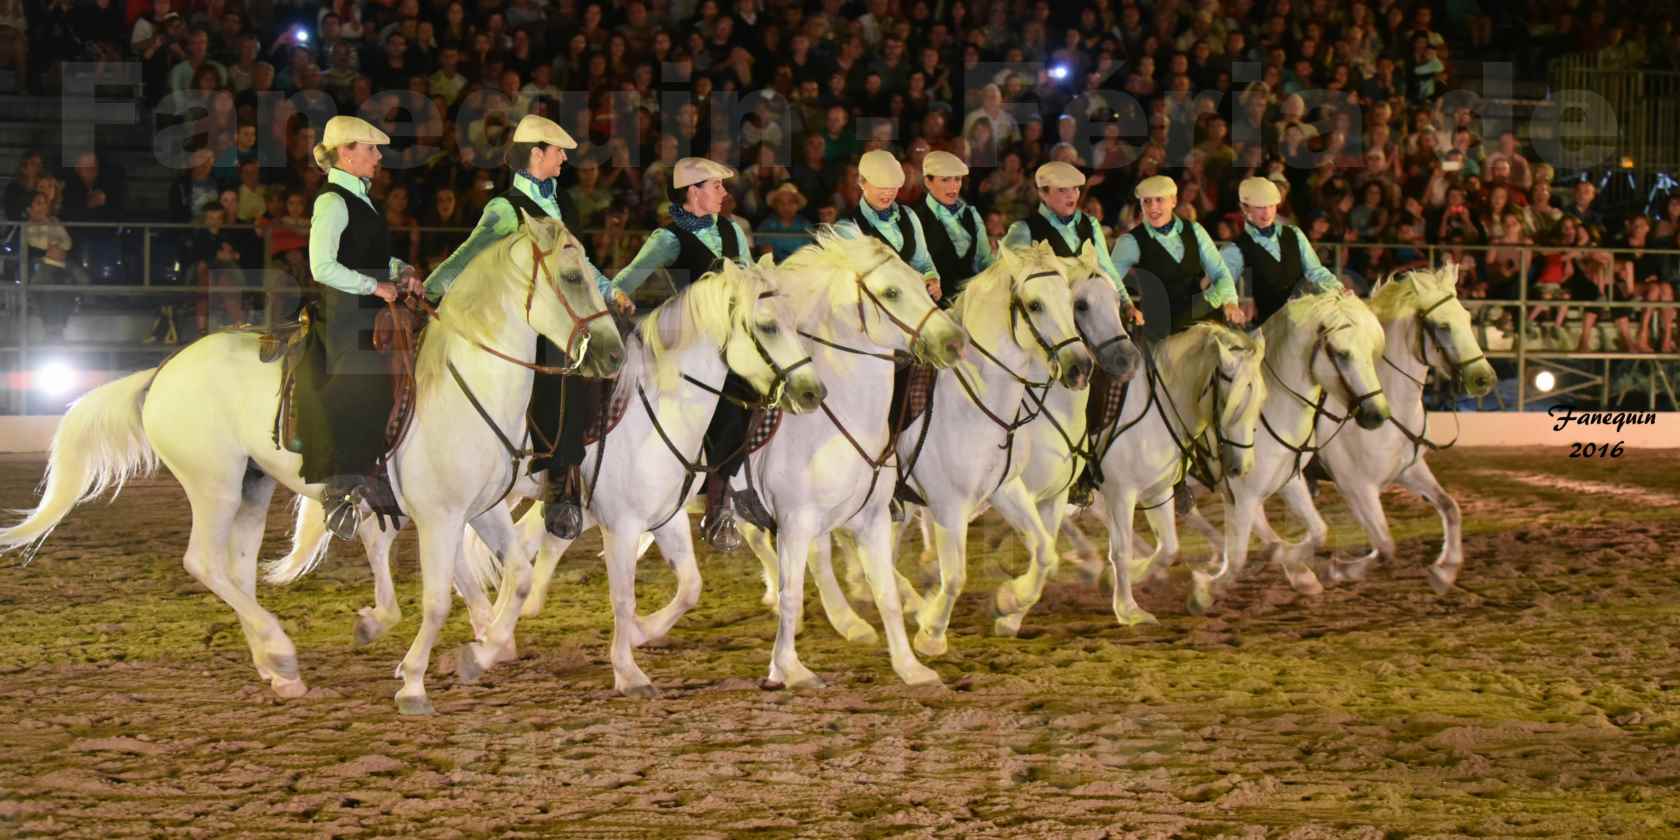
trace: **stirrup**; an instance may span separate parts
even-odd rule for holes
[[[1174,508],[1177,515],[1182,516],[1188,515],[1194,507],[1195,500],[1194,493],[1190,489],[1187,482],[1181,482],[1174,487]]]
[[[334,537],[341,540],[350,541],[356,539],[360,520],[359,506],[361,494],[358,487],[335,493],[331,496],[324,496],[322,500],[325,510],[325,525]]]
[[[739,517],[759,529],[774,532],[776,527],[774,517],[764,505],[756,492],[750,488],[730,492],[733,506]]]
[[[701,522],[702,537],[714,550],[727,553],[737,551],[741,546],[741,539],[736,527],[735,514],[733,507],[727,495],[718,504],[708,509]]]
[[[570,541],[578,538],[582,531],[581,496],[577,482],[577,466],[572,466],[564,469],[558,484],[552,485],[544,501],[544,524],[547,532],[557,538]],[[554,474],[552,466],[550,476]]]

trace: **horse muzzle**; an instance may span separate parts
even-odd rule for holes
[[[1491,392],[1497,381],[1497,376],[1491,365],[1484,360],[1468,367],[1462,378],[1466,392],[1470,397],[1482,397]]]
[[[825,385],[814,376],[796,375],[788,384],[784,392],[783,400],[787,408],[797,414],[813,412],[819,408],[826,398],[828,391]]]
[[[1373,430],[1379,428],[1389,419],[1390,410],[1385,396],[1364,401],[1355,413],[1355,420],[1360,427],[1367,430]]]
[[[1095,366],[1092,357],[1083,346],[1071,346],[1058,355],[1059,380],[1062,385],[1074,390],[1081,390],[1088,386],[1092,372]]]
[[[1114,380],[1123,383],[1132,379],[1140,369],[1142,360],[1141,353],[1130,338],[1106,346],[1098,353],[1097,362],[1101,369]]]

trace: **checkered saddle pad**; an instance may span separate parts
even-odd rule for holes
[[[746,454],[752,454],[767,445],[779,428],[783,415],[783,410],[779,408],[754,409],[750,416],[746,444]]]
[[[600,387],[605,389],[608,399],[602,401],[600,412],[584,433],[583,445],[592,445],[602,440],[619,424],[626,412],[631,397],[628,391],[622,394],[617,393],[617,379],[601,382]]]

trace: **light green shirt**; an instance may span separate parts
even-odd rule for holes
[[[434,301],[442,297],[458,278],[474,257],[493,244],[513,234],[519,227],[519,213],[507,199],[498,196],[486,204],[478,224],[465,240],[426,280],[426,295]],[[537,182],[520,172],[513,180],[513,187],[537,204],[551,218],[564,220],[555,198],[542,196]],[[599,286],[606,284],[606,277],[586,258],[595,283]]]
[[[1098,264],[1116,286],[1122,306],[1132,305],[1129,295],[1124,285],[1124,270],[1118,268],[1111,257],[1102,226],[1093,218],[1090,223],[1093,236],[1093,242]],[[1073,216],[1065,223],[1046,205],[1041,202],[1037,212],[1048,221],[1055,232],[1072,252],[1078,253],[1081,245],[1077,230],[1080,219],[1086,215],[1083,211],[1076,210]],[[1031,230],[1026,221],[1019,221],[1012,224],[1001,242],[1004,246],[1019,247],[1029,247],[1033,242]]]
[[[360,295],[371,295],[380,280],[349,268],[338,261],[339,243],[349,219],[349,209],[337,193],[323,190],[315,200],[310,227],[308,252],[311,271],[314,281],[346,293]],[[334,166],[328,173],[328,181],[352,193],[373,208],[373,204],[368,196],[366,182]],[[390,261],[388,281],[397,279],[409,265],[393,256]]]
[[[1335,291],[1341,289],[1341,284],[1334,274],[1322,265],[1321,261],[1305,235],[1298,228],[1278,222],[1273,223],[1277,234],[1265,237],[1250,223],[1245,222],[1245,231],[1264,250],[1274,258],[1281,260],[1281,248],[1279,237],[1289,235],[1297,237],[1304,280],[1315,291]],[[1237,278],[1242,276],[1246,268],[1245,261],[1241,249],[1233,242],[1221,248],[1221,256],[1231,276]]]

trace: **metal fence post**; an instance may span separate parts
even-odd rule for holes
[[[1516,409],[1519,413],[1525,409],[1527,381],[1527,360],[1528,292],[1532,252],[1532,246],[1526,246],[1522,249],[1519,263],[1518,290],[1519,312],[1515,321],[1517,329],[1515,342],[1517,362],[1517,396]]]
[[[152,229],[149,224],[142,227],[143,255],[143,285],[148,287],[152,285]]]
[[[19,226],[19,246],[18,251],[20,259],[19,275],[20,281],[20,295],[19,316],[20,320],[19,367],[20,376],[18,380],[22,386],[19,392],[19,414],[29,415],[29,398],[33,383],[31,379],[29,360],[30,337],[29,300],[30,269],[29,248],[27,241],[27,232],[30,225],[26,223]]]

